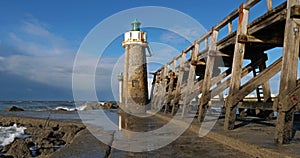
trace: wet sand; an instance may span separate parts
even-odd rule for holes
[[[29,134],[36,132],[42,133],[43,136],[34,139],[32,138],[24,141],[27,146],[33,142],[42,143],[42,140],[63,140],[65,144],[64,148],[53,150],[48,150],[38,157],[69,157],[76,158],[87,157],[91,158],[95,157],[110,157],[114,158],[125,157],[178,157],[182,158],[187,157],[275,157],[299,157],[299,132],[295,133],[295,139],[292,144],[281,146],[275,145],[272,140],[273,135],[274,121],[251,121],[245,122],[237,121],[238,128],[232,131],[224,131],[222,128],[222,119],[218,120],[212,131],[206,137],[198,137],[199,124],[195,119],[189,128],[177,139],[171,143],[161,148],[142,152],[133,152],[120,150],[113,147],[123,147],[131,144],[125,140],[120,139],[121,131],[116,131],[98,130],[92,133],[82,124],[78,115],[76,112],[48,112],[43,113],[39,112],[28,112],[14,112],[4,113],[0,112],[0,125],[10,125],[13,123],[30,127]],[[170,116],[160,114],[155,117],[151,117],[143,119],[134,117],[128,117],[124,125],[123,121],[123,128],[135,131],[149,131],[157,129],[170,121]],[[101,135],[106,141],[110,146],[103,143],[96,138]],[[59,135],[62,131],[69,134],[68,139],[62,135]],[[169,137],[168,132],[162,137]],[[49,136],[56,135],[55,139]],[[46,145],[46,143],[40,145]]]

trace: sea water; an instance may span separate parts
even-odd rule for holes
[[[27,136],[25,135],[24,134],[24,129],[25,131],[26,127],[17,127],[17,126],[15,123],[13,126],[5,127],[0,127],[0,146],[4,146],[9,144],[13,142],[15,138],[23,138]]]
[[[5,110],[3,109],[9,108],[13,106],[15,106],[19,108],[21,108],[27,111],[29,110],[32,111],[36,111],[53,110],[57,110],[62,109],[68,111],[72,111],[79,110],[77,111],[83,110],[86,106],[87,103],[93,103],[91,102],[80,102],[76,103],[76,106],[74,101],[0,101],[0,111]]]

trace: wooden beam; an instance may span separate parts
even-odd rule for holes
[[[158,92],[160,91],[158,91],[159,85],[160,84],[156,82],[160,79],[160,78],[159,74],[156,74],[155,79],[156,77],[154,85],[152,86],[154,86],[153,90],[152,94],[153,92],[151,100],[151,106],[153,110],[156,110],[157,108]]]
[[[174,93],[174,97],[172,103],[173,107],[172,108],[172,115],[175,115],[177,111],[179,102],[181,95],[181,86],[183,78],[184,73],[183,71],[179,71],[179,72],[176,88]],[[183,67],[186,60],[186,55],[187,54],[183,53],[180,59],[180,63],[179,67]]]
[[[202,86],[202,91],[201,89],[202,95],[206,95],[209,91],[211,86],[211,80],[214,68],[215,60],[215,56],[213,56],[213,53],[217,50],[218,32],[219,31],[213,30],[212,33],[210,42],[209,55],[207,59],[207,65],[206,63],[205,73]],[[199,100],[199,114],[198,118],[201,122],[204,119],[206,111],[207,111],[207,103],[204,99],[203,101],[202,96]]]
[[[268,11],[271,11],[272,9],[272,0],[266,0],[267,2],[267,7]]]
[[[238,42],[241,43],[263,43],[264,41],[255,37],[254,36],[241,34],[242,35],[238,35]]]
[[[228,34],[231,34],[232,32],[232,21],[229,21],[228,24]]]
[[[233,94],[230,99],[230,104],[234,105],[238,103],[240,101],[246,96],[256,89],[257,87],[263,83],[267,82],[267,81],[281,70],[282,62],[282,58],[280,58],[267,68],[259,74],[250,80],[242,86],[240,88],[238,92],[238,93]]]
[[[264,100],[262,101],[266,102],[271,101],[272,97],[271,99],[271,92],[269,80],[267,81],[262,84],[263,94],[263,98]],[[260,71],[262,71],[266,69],[266,62],[263,62],[259,67]]]
[[[226,100],[225,104],[226,110],[225,120],[224,127],[225,130],[229,130],[234,129],[236,116],[236,104],[231,104],[231,99],[234,94],[239,93],[241,77],[243,60],[244,58],[245,49],[245,45],[244,43],[240,43],[238,42],[238,38],[236,38],[235,45],[233,61],[232,68],[232,78],[231,76],[229,95]],[[237,32],[237,36],[244,34],[247,34],[247,28],[248,22],[249,10],[244,8],[244,5],[241,5],[239,9],[239,15]]]
[[[194,66],[190,63],[189,65],[190,69],[189,67],[189,72],[187,81],[187,85],[185,89],[186,89],[184,95],[183,93],[184,98],[183,96],[183,102],[182,115],[181,117],[183,118],[187,112],[188,111],[187,109],[189,105],[190,101],[188,96],[190,95],[191,91],[191,90],[194,86],[195,76],[195,70]],[[191,51],[191,61],[195,60],[197,57],[198,50],[199,48],[199,44],[196,43],[194,47],[194,50]]]
[[[238,108],[250,109],[254,109],[267,110],[272,110],[273,106],[273,102],[247,102],[243,101],[242,104],[239,105]]]
[[[284,41],[283,54],[283,62],[281,70],[280,90],[279,95],[279,102],[277,120],[276,128],[275,133],[275,142],[281,144],[289,143],[292,136],[292,130],[294,118],[294,113],[296,110],[295,106],[288,111],[284,111],[283,109],[290,108],[290,106],[288,103],[280,104],[284,99],[289,92],[296,88],[298,66],[299,46],[299,25],[295,22],[293,18],[291,18],[291,13],[292,7],[296,5],[300,5],[300,2],[297,0],[287,0],[287,17],[285,27]]]
[[[282,107],[281,111],[286,112],[290,111],[293,107],[299,103],[300,103],[300,84],[298,84],[297,87],[290,92],[289,92],[287,96],[281,100],[280,104],[283,105],[288,105],[290,106],[286,106]]]

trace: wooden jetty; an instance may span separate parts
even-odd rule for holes
[[[174,114],[181,111],[182,118],[186,116],[196,100],[197,106],[197,114],[200,121],[204,118],[209,106],[213,105],[224,104],[225,122],[223,127],[227,130],[232,130],[235,126],[236,114],[237,108],[242,109],[239,115],[244,115],[244,108],[250,112],[254,110],[254,114],[262,116],[267,116],[277,111],[277,119],[275,135],[275,142],[281,144],[289,143],[292,138],[292,132],[294,116],[295,112],[299,111],[300,89],[300,83],[297,77],[298,67],[299,47],[300,1],[296,0],[288,0],[277,6],[272,6],[272,0],[260,1],[262,0],[248,0],[242,4],[235,10],[170,61],[154,73],[153,86],[151,94],[152,109],[161,109],[164,104],[164,112]],[[281,71],[279,95],[275,97],[271,97],[270,86],[269,80]],[[266,51],[278,47],[283,47],[282,57],[277,60],[268,66],[265,62],[269,59]],[[249,19],[253,7],[262,3],[267,3],[265,10],[265,14],[251,21]],[[253,78],[242,84],[241,79],[250,73],[253,73]],[[227,35],[220,39],[218,37],[220,30],[228,29]],[[245,97],[254,91],[256,91],[257,98],[253,99],[248,99]],[[250,64],[243,66],[243,60],[251,60]],[[224,98],[224,90],[229,89],[228,97]],[[237,21],[237,26],[234,26],[234,21]],[[219,68],[227,70],[221,72]]]

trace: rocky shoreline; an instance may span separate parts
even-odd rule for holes
[[[15,124],[19,127],[26,127],[25,134],[29,136],[23,139],[17,138],[10,144],[0,148],[0,157],[6,157],[8,158],[13,157],[17,158],[28,157],[50,157],[54,152],[67,145],[71,143],[78,132],[79,132],[86,128],[83,124],[79,123],[63,122],[44,119],[30,118],[23,118],[11,116],[0,116],[0,126],[6,127],[11,126]]]
[[[36,118],[22,117],[14,116],[0,115],[0,127],[9,127],[15,125],[18,127],[25,127],[24,134],[28,137],[22,138],[16,138],[11,144],[4,146],[0,146],[0,158],[16,158],[39,157],[51,157],[52,154],[66,146],[70,145],[78,134],[86,128],[80,121],[69,121],[55,120]],[[108,102],[87,102],[82,110],[105,110],[118,109],[119,107],[117,102],[110,101]],[[47,112],[59,114],[69,114],[73,112],[62,108],[58,109],[44,110],[44,112]],[[3,110],[3,112],[8,112],[12,113],[19,112],[24,112],[28,111],[16,106],[12,106]],[[77,111],[78,109],[72,110]]]

